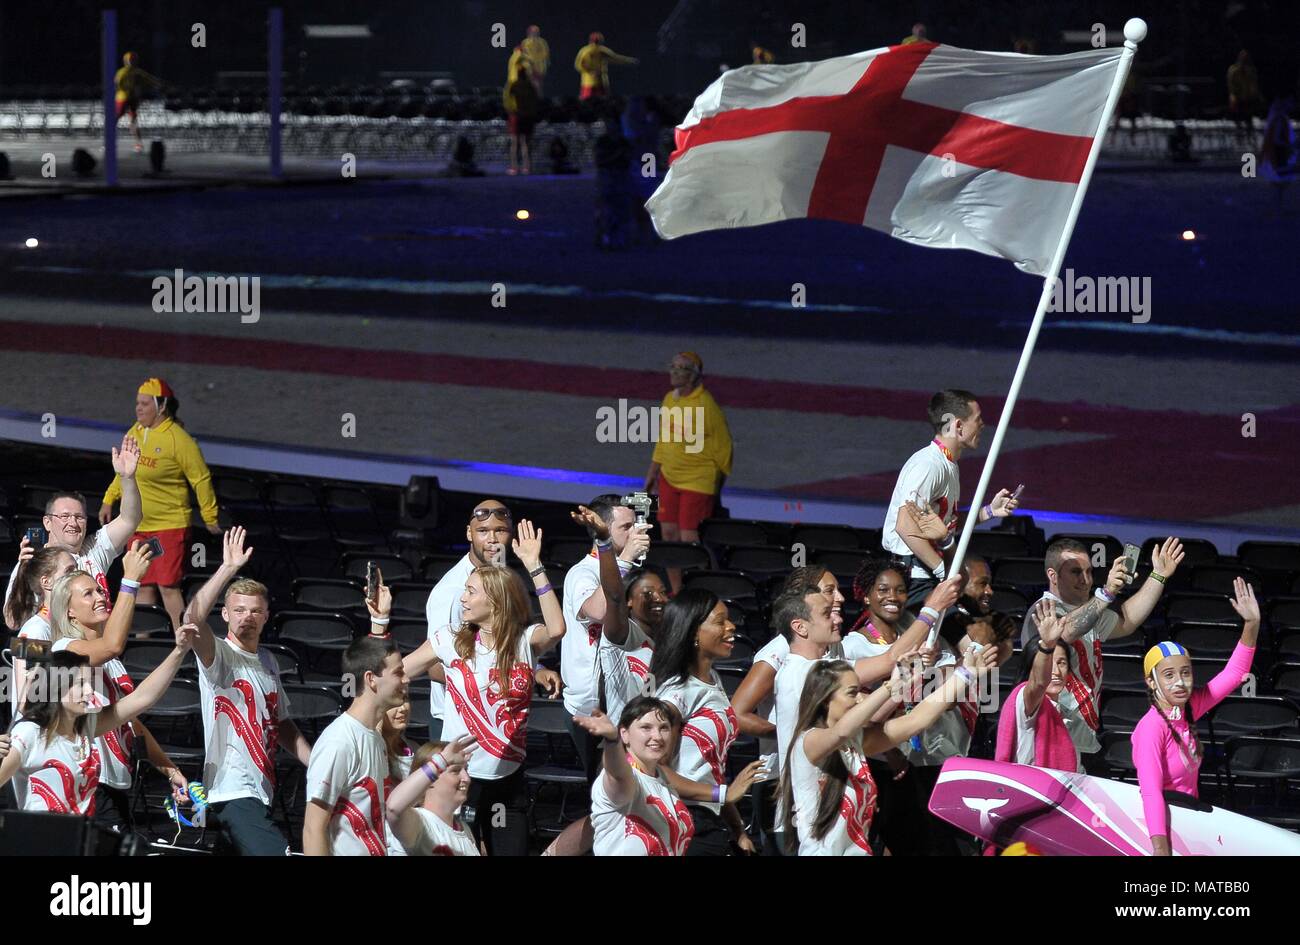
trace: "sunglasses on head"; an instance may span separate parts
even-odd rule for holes
[[[481,508],[473,510],[472,514],[474,519],[480,522],[485,522],[494,516],[500,518],[504,521],[510,521],[511,517],[508,509],[502,508]]]

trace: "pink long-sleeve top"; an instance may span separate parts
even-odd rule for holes
[[[1162,792],[1170,788],[1198,798],[1199,759],[1187,760],[1183,752],[1192,744],[1191,725],[1216,706],[1240,685],[1252,665],[1255,649],[1239,642],[1225,668],[1205,686],[1194,690],[1186,708],[1179,718],[1168,720],[1182,741],[1183,751],[1156,708],[1152,707],[1140,721],[1131,736],[1133,758],[1137,772],[1149,836],[1168,836],[1167,806]]]

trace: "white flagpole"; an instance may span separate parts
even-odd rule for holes
[[[1131,18],[1124,26],[1125,41],[1118,66],[1075,195],[1048,272],[1045,277],[1040,299],[1000,416],[996,431],[964,524],[963,530],[948,573],[955,574],[960,569],[982,506],[1024,377],[1027,371],[1054,287],[1098,156],[1120,94],[1126,81],[1137,46],[1147,36],[1147,24],[1141,18]],[[943,620],[942,615],[927,637],[927,647],[934,645]]]

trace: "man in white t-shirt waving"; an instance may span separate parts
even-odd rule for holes
[[[602,624],[608,604],[601,586],[597,548],[593,538],[593,550],[566,573],[563,589],[563,613],[567,630],[561,644],[561,673],[564,685],[564,706],[570,717],[569,725],[574,744],[589,781],[594,781],[601,760],[595,737],[573,723],[573,716],[590,716],[599,705],[599,678],[597,658],[602,634]],[[608,542],[617,556],[620,573],[624,575],[650,546],[646,529],[636,529],[634,510],[620,504],[620,496],[605,493],[586,505],[610,527]]]
[[[76,492],[57,492],[47,500],[42,524],[48,535],[48,543],[67,548],[76,559],[77,568],[90,574],[111,602],[112,598],[106,575],[115,560],[127,546],[142,518],[141,498],[135,478],[139,457],[139,444],[128,435],[123,437],[121,447],[112,449],[112,468],[121,481],[122,491],[119,514],[96,532],[93,540],[88,540],[85,497]],[[24,536],[20,545],[18,561],[11,573],[4,599],[8,601],[18,566],[36,550]]]
[[[386,745],[377,728],[385,712],[402,704],[408,697],[408,684],[400,654],[391,640],[373,635],[357,639],[345,650],[342,659],[343,677],[357,692],[348,710],[328,725],[312,749],[307,775],[307,803],[303,829],[303,852],[310,856],[387,856],[387,827],[385,803],[385,779],[390,772]]]
[[[909,458],[901,470],[885,514],[882,532],[882,544],[885,550],[898,556],[911,566],[908,607],[915,610],[935,586],[946,577],[946,554],[955,549],[960,487],[957,462],[964,451],[977,449],[984,424],[979,405],[971,391],[948,389],[937,392],[930,400],[927,415],[934,432],[932,441]],[[947,538],[927,536],[903,507],[909,500],[925,511],[933,511],[947,528]],[[1011,515],[1019,505],[1008,490],[1004,489],[977,512],[977,523]]]
[[[244,547],[245,529],[237,526],[224,534],[222,565],[194,596],[186,612],[186,620],[199,628],[194,648],[200,669],[199,681],[205,740],[204,782],[210,807],[222,840],[243,856],[286,855],[289,843],[271,818],[277,748],[281,746],[306,766],[312,747],[289,717],[289,704],[279,680],[278,666],[271,654],[259,650],[260,636],[269,616],[269,595],[265,586],[251,579],[235,579],[254,551]],[[225,639],[217,640],[205,620],[224,589],[223,616],[229,630]]]

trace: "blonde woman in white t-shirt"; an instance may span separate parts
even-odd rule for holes
[[[386,811],[391,837],[399,843],[407,856],[479,856],[480,851],[473,835],[455,814],[466,802],[471,782],[467,762],[476,748],[476,739],[466,734],[451,743],[440,741],[426,743],[417,750],[410,762],[410,774],[387,795]]]
[[[493,566],[479,568],[470,574],[461,598],[462,624],[457,628],[441,628],[404,661],[409,675],[416,676],[441,663],[446,682],[448,700],[442,735],[450,740],[471,733],[480,746],[471,763],[472,782],[467,803],[477,812],[472,829],[492,855],[527,855],[527,795],[522,766],[526,756],[526,727],[534,684],[534,666],[539,656],[562,639],[566,628],[561,605],[540,562],[542,532],[526,520],[519,522],[512,550],[532,577],[545,623],[532,625],[522,583],[511,569]],[[499,824],[497,804],[504,808],[504,825]]]
[[[108,612],[108,598],[98,583],[85,571],[73,571],[61,578],[51,590],[50,622],[54,650],[66,648],[87,657],[91,666],[103,669],[100,675],[106,699],[112,704],[131,692],[135,687],[119,658],[125,648],[127,636],[134,614],[136,589],[152,558],[147,544],[136,540],[122,558],[123,578],[111,617]],[[129,793],[134,784],[132,748],[135,737],[143,738],[148,760],[170,783],[175,801],[188,803],[187,779],[141,721],[136,720],[114,728],[100,727],[101,774],[98,822],[130,829],[133,823]]]
[[[13,585],[5,605],[5,616],[7,625],[16,629],[18,638],[36,641],[48,641],[52,638],[49,617],[50,595],[54,584],[63,576],[77,569],[76,559],[67,549],[53,545],[47,545],[22,562],[16,571]],[[14,656],[10,689],[10,705],[13,718],[18,717],[26,676],[26,660]]]
[[[969,650],[962,667],[907,714],[891,718],[904,696],[905,681],[898,666],[887,682],[869,695],[864,693],[853,665],[841,659],[814,663],[804,683],[794,735],[782,767],[783,831],[788,852],[804,855],[870,855],[869,834],[877,800],[876,787],[865,757],[887,750],[929,727],[995,663],[996,653],[990,647],[978,654]],[[899,664],[906,665],[914,654],[908,654]]]

